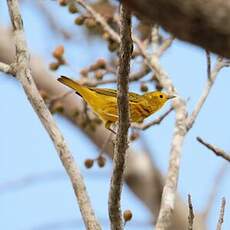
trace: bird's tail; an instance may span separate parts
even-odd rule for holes
[[[67,86],[71,88],[76,91],[76,93],[80,94],[81,97],[82,95],[82,94],[84,91],[85,87],[80,85],[80,84],[69,78],[65,76],[61,76],[61,77],[57,79],[58,81]]]

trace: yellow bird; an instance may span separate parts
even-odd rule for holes
[[[112,89],[102,88],[95,88],[91,87],[83,86],[69,78],[64,76],[62,76],[56,80],[60,82],[76,91],[76,93],[82,97],[87,103],[91,108],[99,117],[105,123],[105,127],[111,131],[114,132],[114,131],[110,129],[111,124],[113,124],[118,120],[117,101],[117,91]],[[130,122],[143,122],[143,120],[152,114],[156,112],[164,105],[166,101],[175,97],[159,91],[152,91],[154,92],[149,92],[142,95],[130,92],[129,95]]]

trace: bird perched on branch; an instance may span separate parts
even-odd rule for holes
[[[56,79],[63,84],[76,91],[76,93],[82,97],[91,108],[99,117],[100,119],[104,121],[105,127],[111,131],[114,132],[110,127],[113,124],[118,120],[117,97],[117,90],[110,89],[104,88],[98,88],[83,86],[71,79],[62,75],[61,77]],[[152,91],[154,92],[149,92],[142,95],[137,94],[132,92],[129,93],[129,98],[130,122],[143,122],[144,119],[161,109],[165,102],[175,97],[176,96],[169,95],[163,92],[157,91]]]

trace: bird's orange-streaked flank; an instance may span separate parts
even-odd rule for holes
[[[111,130],[110,128],[111,124],[115,123],[118,119],[117,102],[117,91],[112,89],[102,88],[98,88],[83,86],[71,79],[62,75],[61,77],[57,79],[60,82],[72,89],[84,99],[91,108],[104,122],[107,129]],[[166,101],[175,97],[176,96],[171,96],[163,92],[157,91],[152,91],[154,92],[149,92],[142,95],[137,94],[132,92],[129,93],[129,98],[130,120],[132,122],[142,122],[146,118],[157,111],[162,108]]]

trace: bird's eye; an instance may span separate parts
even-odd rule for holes
[[[160,98],[163,98],[163,95],[161,93]]]

